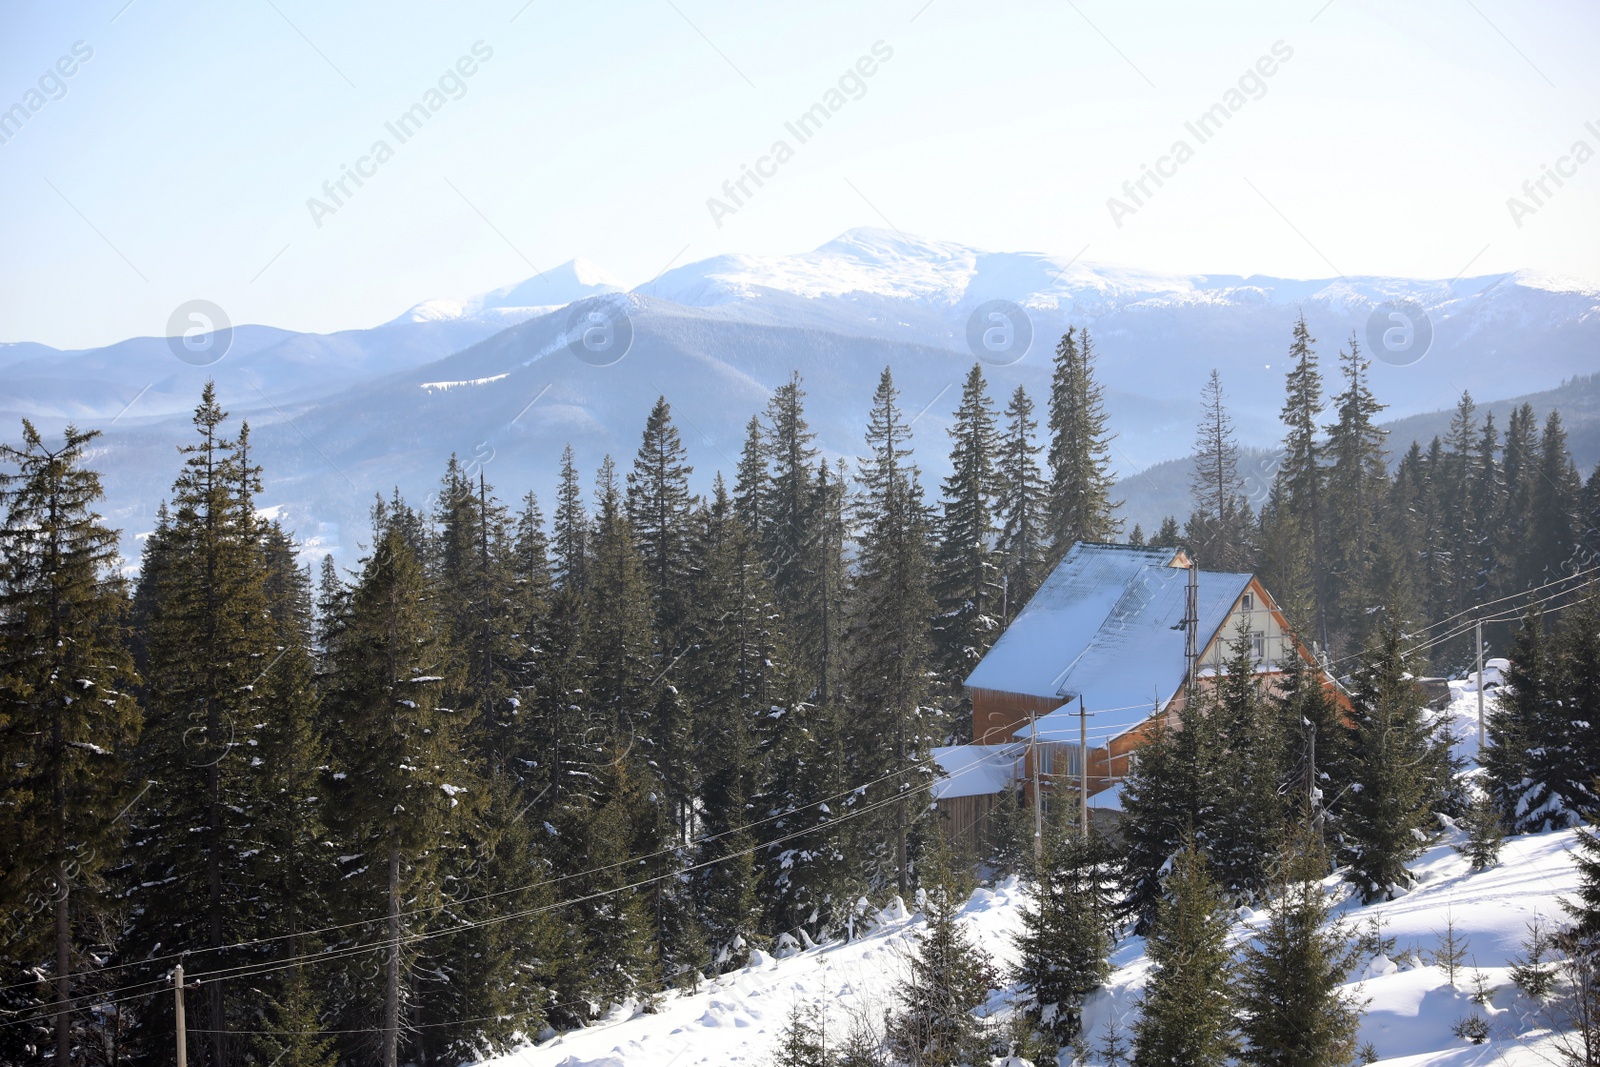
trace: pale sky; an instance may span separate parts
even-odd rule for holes
[[[1441,278],[1522,269],[1600,280],[1600,158],[1577,161],[1575,142],[1600,151],[1600,6],[1590,2],[1295,0],[1232,4],[917,0],[769,3],[698,0],[315,3],[310,0],[5,2],[0,7],[0,111],[0,138],[0,339],[78,348],[163,332],[174,307],[197,297],[221,304],[233,320],[320,331],[376,325],[424,299],[484,292],[581,255],[635,286],[672,266],[726,252],[783,253],[808,250],[857,225],[879,226],[998,251],[1034,250],[1148,269],[1306,277],[1380,273]],[[715,220],[706,202],[784,139],[794,151],[735,213]],[[1133,213],[1114,220],[1106,202],[1183,139],[1193,150]],[[784,127],[841,85],[846,98],[821,131],[802,144]],[[1242,103],[1204,144],[1184,127],[1227,97],[1246,76]],[[348,166],[370,175],[317,220],[307,202]],[[385,127],[441,85],[426,123],[403,143]],[[1522,188],[1549,168],[1567,172],[1532,202]],[[393,157],[362,162],[382,139]],[[1510,196],[1535,209],[1512,218]]]

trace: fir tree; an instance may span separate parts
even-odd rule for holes
[[[989,1046],[982,1022],[973,1013],[986,999],[996,977],[986,951],[974,941],[958,917],[963,903],[936,871],[932,885],[926,886],[925,925],[909,963],[909,974],[899,988],[900,1011],[891,1023],[891,1044],[904,1061],[918,1067],[946,1067],[982,1061]]]
[[[1208,701],[1197,699],[1180,706],[1175,729],[1162,722],[1139,748],[1138,758],[1124,781],[1125,910],[1134,917],[1136,932],[1146,933],[1155,917],[1162,892],[1161,874],[1186,842],[1207,843],[1217,831],[1225,787],[1219,780],[1226,746],[1220,732],[1221,716],[1211,715]]]
[[[1513,409],[1509,418],[1502,453],[1502,466],[1505,488],[1502,506],[1492,525],[1496,533],[1495,549],[1499,562],[1500,581],[1496,582],[1493,590],[1496,595],[1518,592],[1539,584],[1532,579],[1537,570],[1529,546],[1533,543],[1532,516],[1535,485],[1539,463],[1539,439],[1534,411],[1530,404],[1525,403]]]
[[[910,438],[890,372],[885,368],[874,397],[866,438],[871,455],[861,461],[859,508],[863,529],[852,596],[851,657],[850,775],[858,782],[881,782],[876,787],[855,795],[859,804],[898,794],[884,815],[860,819],[859,862],[871,870],[873,882],[891,873],[902,896],[910,886],[909,850],[914,807],[911,792],[920,783],[907,775],[944,736],[928,703],[932,601],[928,590],[929,518],[911,453]]]
[[[814,436],[805,419],[802,405],[805,395],[797,372],[775,390],[766,410],[766,423],[759,436],[766,475],[760,486],[760,530],[755,530],[762,558],[766,561],[778,605],[787,617],[796,617],[799,605],[806,598],[811,577],[805,569],[804,546],[808,538],[808,522],[812,516],[812,465],[817,455]]]
[[[1557,638],[1557,683],[1560,695],[1559,704],[1546,707],[1539,736],[1530,752],[1530,773],[1545,780],[1559,797],[1572,822],[1600,810],[1600,729],[1595,729],[1600,720],[1600,603],[1596,599],[1600,584],[1591,581],[1577,591],[1581,599],[1572,602],[1562,621]]]
[[[759,746],[766,725],[784,706],[788,686],[783,667],[787,656],[774,623],[775,611],[755,544],[733,516],[733,506],[719,474],[709,505],[700,514],[693,551],[702,564],[694,586],[693,650],[687,660],[696,714],[695,746],[701,771],[698,867],[695,875],[697,908],[714,960],[724,966],[741,965],[744,957],[736,946],[749,943],[757,933],[759,910],[754,856],[755,834],[746,827],[753,819],[753,803],[763,783]]]
[[[1216,679],[1206,714],[1216,720],[1215,727],[1224,743],[1215,777],[1215,824],[1206,834],[1215,873],[1224,891],[1239,900],[1255,899],[1266,891],[1278,847],[1277,833],[1285,815],[1280,793],[1284,776],[1284,739],[1278,729],[1280,721],[1261,692],[1247,621],[1242,619],[1237,633],[1229,644],[1221,678]]]
[[[337,722],[335,757],[345,776],[338,794],[343,835],[363,861],[345,880],[355,914],[365,920],[382,919],[385,933],[379,1003],[368,1008],[378,1017],[377,1047],[366,1054],[390,1067],[400,1063],[401,1015],[413,992],[414,934],[436,898],[439,868],[461,825],[481,806],[479,782],[458,755],[466,716],[439,704],[452,679],[448,676],[450,656],[434,613],[433,591],[402,529],[392,525],[375,531],[376,543],[351,594],[348,615],[334,663],[330,703]]]
[[[688,616],[689,550],[692,511],[695,501],[687,483],[692,470],[665,397],[659,397],[648,418],[639,450],[627,479],[627,511],[642,562],[650,598],[659,656],[666,660],[679,653],[679,636]]]
[[[1588,826],[1576,833],[1576,848],[1572,854],[1580,878],[1575,898],[1563,901],[1563,906],[1573,921],[1570,933],[1575,943],[1582,949],[1592,951],[1600,942],[1600,816],[1591,815]]]
[[[446,639],[460,663],[459,688],[445,696],[447,704],[468,711],[472,722],[473,748],[496,774],[516,755],[515,670],[522,657],[512,629],[505,624],[512,611],[515,589],[509,564],[508,533],[509,518],[489,488],[480,466],[475,479],[451,456],[441,487],[435,512],[432,570],[438,595],[434,610],[445,629]]]
[[[1320,882],[1326,862],[1315,839],[1304,833],[1290,839],[1277,860],[1276,892],[1267,921],[1255,941],[1245,947],[1239,976],[1237,1004],[1244,1047],[1240,1061],[1255,1067],[1342,1067],[1353,1060],[1360,1010],[1351,996],[1342,989],[1355,955],[1350,934],[1341,923],[1328,924],[1331,906]]]
[[[1288,354],[1292,365],[1286,377],[1286,394],[1281,418],[1286,427],[1282,459],[1274,483],[1270,521],[1263,521],[1263,540],[1270,550],[1264,553],[1263,568],[1267,583],[1287,606],[1310,602],[1310,618],[1298,620],[1328,648],[1329,640],[1327,581],[1330,533],[1326,503],[1326,476],[1319,422],[1323,407],[1322,380],[1312,338],[1302,313],[1295,325]]]
[[[1347,783],[1349,733],[1323,672],[1293,653],[1280,667],[1282,672],[1268,699],[1276,717],[1283,755],[1281,793],[1290,799],[1286,807],[1289,820],[1303,824],[1317,817],[1323,799],[1339,796]]]
[[[247,426],[231,439],[222,431],[226,416],[209,381],[193,418],[198,441],[180,448],[185,463],[176,481],[170,522],[146,543],[147,575],[138,592],[147,605],[146,726],[141,744],[140,774],[156,783],[146,794],[140,818],[136,908],[127,950],[137,958],[164,944],[190,947],[190,969],[221,968],[240,960],[227,946],[250,939],[252,821],[266,801],[253,792],[259,780],[241,753],[250,725],[262,721],[260,679],[277,653],[277,632],[268,610],[260,527],[252,504],[259,471],[249,463]],[[234,1048],[233,1031],[244,1030],[248,1014],[238,982],[209,981],[188,1016],[195,1028],[212,1032],[194,1042],[218,1062],[229,1062]]]
[[[1081,1009],[1084,998],[1102,985],[1111,972],[1109,963],[1111,914],[1109,858],[1106,843],[1097,835],[1056,831],[1049,840],[1042,863],[1035,869],[1033,905],[1024,912],[1022,932],[1015,938],[1020,957],[1014,976],[1027,990],[1032,1018],[1061,1046],[1071,1041],[1081,1031]]]
[[[1546,828],[1545,821],[1548,811],[1548,786],[1530,780],[1529,749],[1539,734],[1553,687],[1552,668],[1545,638],[1543,619],[1536,609],[1529,610],[1516,637],[1505,687],[1497,692],[1487,710],[1486,731],[1489,743],[1479,757],[1485,770],[1486,792],[1496,807],[1506,827],[1513,833],[1535,832]]]
[[[965,381],[961,400],[950,432],[952,473],[944,482],[936,553],[933,566],[933,589],[937,613],[933,636],[936,657],[949,687],[957,687],[985,653],[999,631],[999,579],[994,550],[995,539],[994,504],[997,492],[995,416],[980,365],[975,363]]]
[[[250,927],[255,938],[271,945],[260,953],[261,962],[310,956],[325,944],[311,932],[334,922],[337,872],[325,804],[330,756],[314,668],[312,602],[309,575],[297,566],[294,542],[274,523],[264,528],[265,592],[278,650],[254,684],[260,695],[259,715],[246,734],[257,809],[251,813],[247,877],[252,886]],[[271,1006],[274,1029],[310,1031],[305,1035],[281,1041],[268,1034],[261,1039],[287,1062],[326,1063],[330,1045],[316,1038],[329,1006],[305,964],[263,974],[258,992]]]
[[[1346,388],[1333,399],[1338,418],[1328,428],[1327,453],[1330,459],[1326,489],[1331,539],[1336,551],[1329,561],[1331,584],[1329,595],[1331,617],[1340,635],[1357,647],[1365,640],[1369,610],[1383,602],[1383,595],[1373,577],[1373,563],[1378,555],[1378,517],[1388,486],[1384,447],[1385,433],[1373,420],[1385,407],[1374,398],[1369,383],[1370,362],[1362,353],[1353,335],[1346,350],[1341,351]]]
[[[1176,856],[1145,948],[1153,969],[1145,991],[1141,1016],[1134,1028],[1134,1067],[1221,1067],[1236,1051],[1230,990],[1232,965],[1227,942],[1228,921],[1220,893],[1207,872],[1207,860],[1190,842]]]
[[[1239,451],[1218,372],[1214,369],[1202,393],[1202,416],[1197,430],[1191,486],[1194,505],[1185,539],[1196,558],[1205,561],[1208,568],[1218,571],[1247,571],[1254,555],[1250,541],[1251,518],[1238,471]]]
[[[1536,468],[1530,478],[1528,525],[1529,539],[1524,546],[1526,562],[1522,574],[1525,587],[1545,584],[1565,573],[1576,544],[1576,522],[1581,493],[1581,483],[1567,450],[1566,435],[1559,412],[1551,411],[1547,418],[1540,443]]]
[[[582,597],[586,591],[589,550],[589,521],[583,502],[572,450],[569,444],[562,452],[556,510],[553,526],[552,552],[555,580],[558,587]]]
[[[1001,560],[1003,618],[1008,624],[1021,610],[1047,574],[1046,488],[1040,468],[1033,403],[1024,387],[1018,385],[1005,412],[1005,427],[998,460],[999,496],[995,506],[996,519],[1002,524],[996,552]]]
[[[1047,527],[1051,541],[1051,559],[1058,562],[1076,541],[1110,541],[1120,529],[1120,521],[1112,517],[1119,504],[1110,497],[1113,482],[1109,449],[1114,436],[1108,432],[1102,390],[1094,375],[1094,356],[1087,331],[1077,335],[1071,327],[1058,343],[1055,355],[1049,409],[1050,446],[1049,451],[1050,482],[1047,509]]]
[[[1459,849],[1468,857],[1472,870],[1484,870],[1496,865],[1503,841],[1504,831],[1499,810],[1488,795],[1480,794],[1474,798],[1461,823],[1468,835],[1465,845]]]
[[[1352,696],[1354,731],[1351,754],[1351,775],[1355,783],[1347,795],[1341,824],[1345,837],[1341,858],[1348,866],[1347,879],[1355,885],[1365,903],[1393,898],[1395,891],[1413,882],[1405,865],[1422,851],[1422,829],[1433,820],[1428,805],[1431,735],[1399,626],[1389,620],[1374,634],[1362,656]]]
[[[128,599],[116,571],[116,535],[93,509],[102,494],[98,473],[84,466],[88,447],[98,434],[67,427],[60,447],[51,450],[30,421],[22,420],[22,447],[0,443],[0,459],[17,468],[0,476],[0,700],[0,806],[7,828],[6,858],[0,868],[0,927],[5,933],[0,985],[15,986],[50,975],[56,1064],[68,1064],[74,1057],[75,979],[92,961],[93,932],[109,905],[104,873],[118,862],[125,825],[118,820],[129,799],[127,761],[141,718],[130,691],[137,679],[123,639]],[[0,1058],[21,1062],[32,1034],[12,1025],[0,1038]],[[25,994],[27,1002],[7,1005],[14,1010],[43,1009],[45,1001]]]

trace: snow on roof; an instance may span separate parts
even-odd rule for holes
[[[1148,569],[1168,568],[1177,554],[1170,549],[1080,543],[1076,543],[966,680],[966,686],[1046,697],[1058,696],[1065,669],[1112,612],[1132,582]]]
[[[1093,731],[1100,744],[1148,719],[1182,684],[1186,669],[1184,632],[1177,628],[1184,618],[1188,569],[1171,567],[1172,550],[1077,544],[967,680],[967,685],[1071,701],[1037,720],[1040,740],[1074,742],[1078,739],[1076,696],[1081,695],[1092,718]],[[1205,648],[1251,580],[1250,574],[1200,571],[1197,578],[1200,649]],[[1026,737],[1026,726],[1013,736]]]
[[[958,745],[933,748],[930,753],[945,775],[934,781],[931,788],[935,800],[994,794],[1004,789],[1018,774],[1018,763],[1025,747],[1018,743],[1000,745]]]

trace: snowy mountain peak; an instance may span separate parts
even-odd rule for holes
[[[526,320],[535,312],[561,307],[586,297],[623,291],[624,287],[618,279],[591,261],[580,257],[545,270],[521,282],[465,299],[440,298],[423,302],[410,309],[396,321],[421,322],[468,318],[505,320],[507,325]]]

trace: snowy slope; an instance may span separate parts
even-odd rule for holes
[[[1366,1004],[1358,1041],[1371,1044],[1383,1065],[1411,1067],[1503,1063],[1515,1066],[1550,1063],[1546,1016],[1511,986],[1509,969],[1536,915],[1550,927],[1564,920],[1559,898],[1571,895],[1578,883],[1570,855],[1575,831],[1507,838],[1497,866],[1475,873],[1453,847],[1464,840],[1461,830],[1449,829],[1412,866],[1419,885],[1393,901],[1363,907],[1336,874],[1323,883],[1337,903],[1336,916],[1354,929],[1376,920],[1396,943],[1393,955],[1361,958],[1346,988]],[[618,1007],[595,1026],[546,1039],[485,1064],[494,1067],[687,1067],[766,1063],[793,1007],[823,1009],[832,1033],[841,1035],[860,1014],[877,1017],[887,1009],[923,922],[895,898],[855,940],[786,950],[781,959],[757,952],[747,967],[709,981],[696,992],[667,994],[650,1013],[633,1004]],[[1084,1005],[1090,1045],[1099,1044],[1113,1020],[1126,1034],[1150,971],[1142,939],[1129,937],[1118,944],[1111,980]],[[1029,891],[1012,878],[990,889],[977,890],[960,915],[973,935],[1002,968],[1016,958],[1011,939],[1019,930]],[[1481,969],[1495,992],[1485,1009],[1492,1030],[1489,1043],[1475,1046],[1451,1033],[1452,1027],[1473,1009],[1470,996],[1473,970]],[[1449,711],[1463,756],[1475,755],[1476,693],[1457,683]],[[1465,965],[1452,988],[1443,970],[1426,963],[1449,922],[1467,945]],[[1242,946],[1266,915],[1246,910],[1232,929],[1233,942]],[[1010,1012],[1013,989],[996,990],[983,1010],[997,1017]]]

